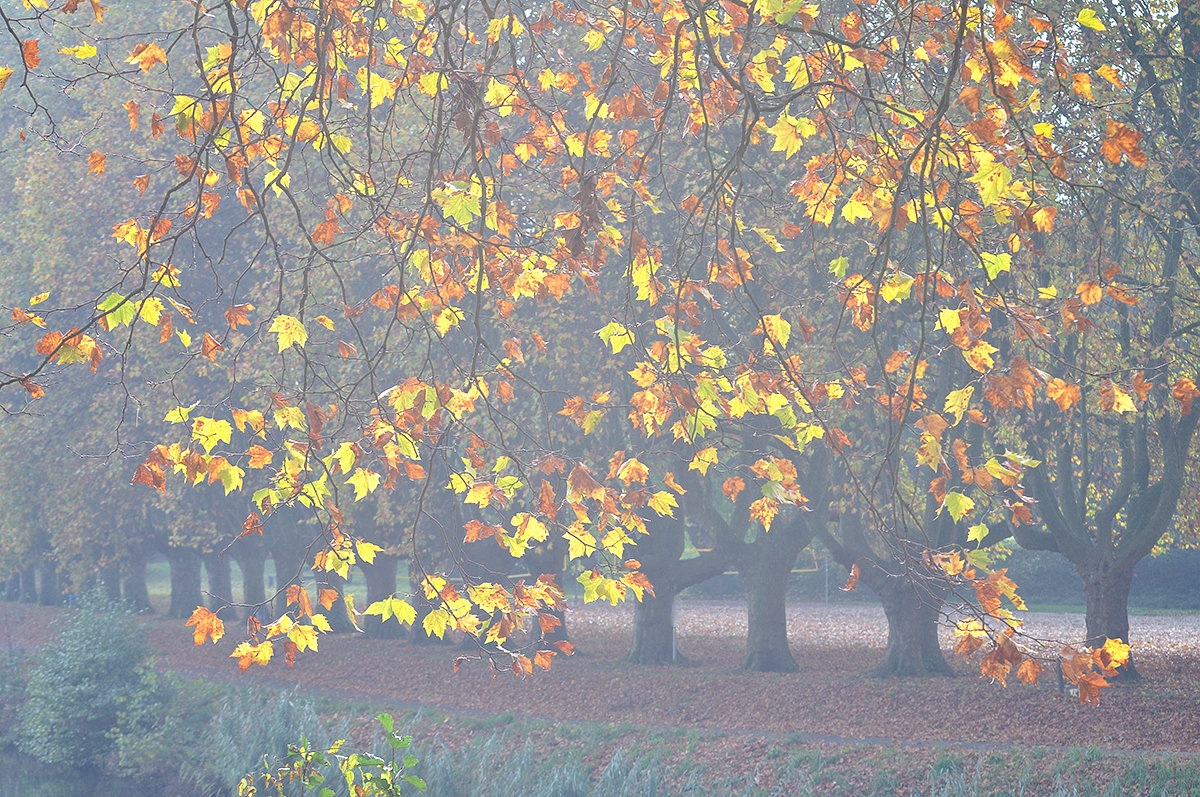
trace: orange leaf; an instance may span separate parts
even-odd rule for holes
[[[253,511],[246,519],[243,524],[242,531],[237,537],[240,538],[254,534],[262,535],[263,531],[258,513]]]
[[[544,669],[549,669],[552,659],[555,654],[555,651],[544,650],[540,650],[535,653],[533,661],[535,665]]]
[[[318,592],[318,602],[327,610],[331,609],[333,605],[339,597],[338,590],[326,588],[320,588]]]
[[[213,643],[218,642],[224,634],[223,622],[212,612],[202,606],[198,606],[185,625],[195,627],[194,634],[195,645],[199,646],[203,644],[206,638],[211,638]]]
[[[738,494],[745,488],[745,483],[743,479],[739,477],[729,477],[724,482],[722,486],[722,493],[732,501],[736,501]]]
[[[224,347],[207,332],[203,333],[201,353],[206,357],[215,363],[217,352],[224,351]]]
[[[138,126],[140,114],[140,105],[136,100],[131,100],[125,103],[121,106],[126,109],[130,127],[130,131],[135,130]]]
[[[1036,683],[1040,675],[1045,669],[1037,662],[1033,659],[1026,659],[1020,666],[1017,673],[1020,680],[1025,683],[1032,685]]]
[[[256,306],[248,304],[235,304],[225,311],[224,316],[227,322],[231,328],[235,329],[240,325],[249,325],[248,312],[253,311]]]
[[[167,62],[166,54],[156,42],[137,45],[131,52],[125,63],[137,64],[142,71],[149,71],[155,64]]]
[[[856,563],[852,565],[849,575],[845,584],[841,589],[844,591],[854,591],[860,578],[860,566]]]
[[[273,456],[272,451],[254,443],[248,450],[249,458],[249,467],[255,469],[260,469],[270,464]]]
[[[24,62],[27,68],[31,70],[37,68],[41,60],[38,54],[39,43],[38,40],[27,40],[22,43],[21,49]]]
[[[339,355],[344,359],[348,359],[356,355],[357,351],[356,347],[352,344],[339,340],[337,346]]]
[[[88,158],[89,170],[88,174],[100,174],[104,173],[106,166],[106,154],[94,150]]]

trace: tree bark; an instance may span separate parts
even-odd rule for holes
[[[260,620],[267,620],[265,575],[266,550],[261,544],[241,545],[246,540],[241,540],[233,550],[242,575],[242,602],[248,606],[246,612],[247,616],[257,610]]]
[[[800,670],[790,650],[786,625],[786,592],[789,574],[799,551],[795,551],[791,555],[772,560],[753,555],[749,557],[757,560],[754,565],[742,566],[748,606],[747,654],[744,667],[748,671],[792,673]]]
[[[197,606],[204,605],[201,587],[201,563],[199,554],[194,550],[185,548],[169,547],[166,554],[170,568],[170,601],[167,616],[178,618],[186,618],[191,616]]]
[[[150,602],[146,578],[146,570],[147,564],[144,558],[137,557],[127,565],[127,574],[123,583],[123,599],[138,612],[152,612],[153,608]]]
[[[935,605],[933,596],[920,595],[906,578],[883,576],[870,585],[880,597],[888,622],[888,644],[884,661],[871,672],[878,677],[909,677],[954,676],[954,672],[944,658],[938,638],[938,624],[940,605]]]
[[[374,562],[369,565],[364,565],[362,569],[367,588],[366,605],[362,609],[377,601],[387,598],[395,594],[397,590],[397,571],[400,557],[380,553],[376,555]],[[404,638],[406,632],[405,627],[393,619],[383,622],[378,614],[362,617],[362,627],[365,633],[373,638],[390,639]]]
[[[55,564],[47,560],[40,565],[40,581],[37,596],[37,602],[41,605],[48,606],[57,605],[61,597],[59,586],[59,578]]]
[[[1116,561],[1105,558],[1098,562],[1076,565],[1082,580],[1086,603],[1085,621],[1087,637],[1086,644],[1093,648],[1101,647],[1107,639],[1118,639],[1129,643],[1129,622],[1127,605],[1133,572],[1133,563]],[[1116,679],[1125,682],[1139,681],[1141,677],[1136,668],[1131,654],[1129,661],[1120,671]]]
[[[20,577],[18,573],[14,573],[5,580],[4,595],[4,600],[14,602],[20,600]]]
[[[36,580],[36,568],[30,565],[20,572],[20,601],[28,603],[37,603],[38,595]]]
[[[219,553],[209,553],[203,555],[203,563],[208,581],[208,598],[207,605],[210,610],[216,611],[229,605],[232,601],[232,579],[230,561],[223,555]]]
[[[99,574],[99,579],[103,586],[106,596],[110,601],[117,602],[121,601],[121,590],[120,569],[116,566],[109,566],[102,569]]]
[[[631,663],[645,665],[658,665],[682,662],[686,660],[676,649],[674,637],[673,612],[676,590],[668,583],[664,583],[661,579],[655,582],[655,597],[646,594],[634,607],[633,640],[627,658]]]

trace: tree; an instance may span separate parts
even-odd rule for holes
[[[315,520],[312,567],[341,577],[380,548],[352,531],[341,507],[405,480],[421,485],[415,529],[433,492],[500,516],[493,535],[513,552],[564,534],[593,566],[583,579],[587,598],[645,595],[654,576],[626,562],[626,539],[669,549],[683,470],[724,485],[736,477],[749,493],[748,517],[768,534],[781,510],[809,502],[791,473],[816,439],[842,457],[855,498],[869,502],[882,545],[905,574],[927,571],[980,590],[988,579],[951,566],[954,551],[915,549],[923,517],[971,525],[988,512],[1022,518],[1012,494],[1029,463],[1003,467],[1014,483],[983,481],[991,449],[969,435],[942,442],[964,475],[954,491],[928,437],[981,410],[970,406],[973,383],[1014,380],[1022,362],[991,343],[1027,328],[1036,297],[1005,275],[1028,274],[1019,252],[1052,226],[1058,187],[1036,169],[1064,155],[1036,126],[1060,108],[1041,109],[1033,85],[1058,29],[1032,9],[859,4],[838,14],[793,0],[762,5],[667,3],[606,8],[560,3],[537,7],[255,0],[195,5],[191,18],[125,41],[72,16],[79,4],[4,16],[22,59],[4,87],[55,136],[39,82],[116,75],[131,84],[127,118],[155,141],[172,121],[177,152],[152,175],[160,202],[113,227],[126,252],[114,288],[72,312],[40,315],[14,305],[14,337],[36,327],[33,361],[0,374],[14,412],[51,389],[64,367],[159,346],[180,399],[167,430],[137,468],[134,481],[165,492],[169,480],[243,488],[247,468],[263,471],[247,522],[299,507]],[[506,584],[468,572],[432,573],[413,555],[418,593],[435,606],[420,622],[426,634],[456,629],[495,645],[558,607],[562,595],[550,583]],[[564,322],[594,294],[604,314],[595,388],[559,393],[522,355],[524,349],[583,351]],[[299,584],[285,594],[290,612],[243,643],[241,661],[265,663],[279,640],[289,656],[308,648],[325,621]],[[624,480],[617,462],[637,460],[637,450],[588,444],[636,437],[677,455],[648,459],[644,476]],[[43,48],[30,31],[58,19],[87,43]],[[677,179],[674,157],[692,143],[702,169],[694,180]],[[510,657],[517,672],[547,665],[554,650]],[[387,598],[387,612],[411,620],[416,613],[403,597]],[[429,460],[445,463],[447,483],[430,482]],[[205,632],[221,629],[211,612],[191,618]],[[104,172],[106,153],[89,155],[90,172]],[[914,476],[924,462],[938,473],[925,485]],[[961,372],[929,364],[962,357]]]

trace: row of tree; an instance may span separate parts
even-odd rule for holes
[[[555,591],[512,582],[492,557],[585,560],[585,599],[639,597],[633,658],[662,660],[673,595],[735,560],[751,595],[750,667],[792,668],[782,627],[783,584],[797,553],[814,537],[881,596],[890,624],[886,672],[943,671],[935,624],[948,604],[979,614],[964,635],[992,634],[985,675],[1022,661],[1010,640],[1020,599],[985,549],[1000,538],[1064,554],[1084,579],[1089,645],[1130,637],[1125,606],[1133,564],[1163,542],[1189,543],[1180,514],[1196,422],[1196,236],[1199,213],[1200,6],[1193,0],[1160,6],[974,5],[634,2],[625,5],[225,1],[140,15],[29,2],[24,16],[2,12],[19,61],[0,88],[13,99],[6,203],[22,214],[0,234],[15,267],[4,276],[5,506],[4,560],[14,572],[50,550],[64,568],[126,567],[156,549],[178,564],[181,597],[194,588],[200,557],[270,549],[279,569],[336,589],[348,569],[383,555],[408,559],[422,612],[493,645],[530,624],[551,630],[561,607]],[[312,611],[282,595],[294,618],[250,635],[260,655]],[[687,535],[711,539],[711,555],[683,558]],[[95,487],[129,481],[143,494]]]

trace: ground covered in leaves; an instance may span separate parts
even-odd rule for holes
[[[1011,678],[1007,687],[980,678],[974,661],[955,660],[958,678],[876,679],[865,674],[881,657],[887,628],[881,610],[872,606],[796,605],[789,612],[790,633],[800,673],[785,675],[741,672],[746,610],[736,602],[682,601],[677,610],[678,646],[688,661],[680,666],[647,667],[624,664],[633,607],[586,607],[572,611],[567,623],[579,653],[528,679],[494,673],[486,660],[465,662],[455,674],[453,660],[466,651],[452,645],[426,647],[353,635],[323,636],[318,654],[302,654],[292,669],[278,661],[240,675],[232,658],[234,628],[220,644],[196,648],[182,622],[150,617],[144,620],[161,664],[184,675],[272,685],[291,684],[374,711],[423,708],[426,717],[439,717],[436,733],[447,745],[467,744],[484,729],[511,723],[549,748],[572,743],[563,728],[589,723],[622,730],[608,733],[619,744],[682,745],[714,771],[742,772],[769,786],[786,751],[804,750],[806,766],[835,764],[838,780],[852,794],[858,766],[868,787],[887,757],[902,749],[912,777],[923,779],[949,755],[975,760],[1018,753],[1029,764],[1029,748],[1041,749],[1054,770],[1038,776],[1061,778],[1065,760],[1075,756],[1089,772],[1125,772],[1131,759],[1156,760],[1151,754],[1171,754],[1176,762],[1200,754],[1200,614],[1133,617],[1135,653],[1143,682],[1104,690],[1099,707],[1084,706],[1060,688],[1053,668],[1033,687]],[[57,610],[1,603],[0,646],[29,645],[51,637]],[[1026,620],[1030,633],[1049,639],[1077,639],[1084,624],[1080,615],[1031,613]]]

